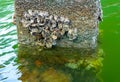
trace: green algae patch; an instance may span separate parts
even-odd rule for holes
[[[102,66],[103,66],[102,63],[103,58],[102,55],[103,53],[101,49],[100,50],[99,48],[98,53],[97,52],[95,57],[89,56],[85,57],[81,57],[78,61],[74,61],[72,60],[68,63],[67,63],[64,65],[72,69],[82,69],[80,68],[84,69],[83,68],[86,70],[94,69],[97,73],[98,72],[100,71]]]

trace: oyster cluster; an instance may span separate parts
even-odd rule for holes
[[[67,18],[60,16],[54,15],[50,15],[48,12],[44,11],[33,10],[29,10],[23,14],[23,19],[21,20],[23,27],[27,28],[30,34],[35,37],[35,40],[38,41],[40,46],[43,46],[47,48],[51,48],[54,45],[56,45],[56,41],[62,39],[64,35],[65,36],[68,37],[69,40],[73,40],[77,38],[77,29],[72,27],[72,23],[71,20],[70,20]]]

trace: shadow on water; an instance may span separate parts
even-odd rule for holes
[[[58,48],[58,47],[51,49],[44,49],[44,50],[40,48],[33,46],[32,47],[25,45],[20,45],[18,51],[18,64],[20,64],[19,69],[22,74],[19,80],[22,80],[22,82],[102,82],[98,75],[101,70],[103,57],[103,53],[102,49],[98,48],[96,50],[82,49],[64,48]]]

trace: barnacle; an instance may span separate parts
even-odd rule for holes
[[[69,40],[75,40],[77,37],[77,29],[75,28],[73,29],[69,29],[68,32]]]

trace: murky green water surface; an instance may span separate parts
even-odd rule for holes
[[[103,17],[104,21],[102,23],[101,21],[100,28],[101,29],[103,30],[102,48],[104,49],[105,55],[104,61],[103,63],[104,65],[102,71],[102,78],[104,82],[120,82],[120,65],[119,60],[120,62],[119,58],[120,60],[120,14],[119,16],[120,12],[120,0],[102,0],[102,4],[104,13],[104,19]]]
[[[71,57],[72,56],[70,55],[74,53],[73,50],[69,56],[67,55],[69,54],[64,54],[64,57],[61,56],[61,54],[57,54],[57,55],[53,57],[54,63],[50,58],[49,60],[49,56],[50,56],[52,59],[51,54],[49,49],[46,53],[43,53],[43,57],[39,57],[39,55],[35,56],[31,55],[29,56],[24,54],[20,55],[17,55],[17,52],[15,52],[17,47],[17,37],[16,26],[15,26],[11,23],[12,19],[13,11],[14,13],[14,8],[13,1],[11,0],[0,0],[0,82],[39,82],[41,78],[45,81],[43,82],[49,82],[49,79],[54,79],[54,80],[54,82],[58,82],[58,80],[61,82],[68,82],[72,81],[75,82],[79,82],[79,76],[81,76],[80,78],[82,82],[120,82],[120,65],[119,61],[120,55],[119,57],[120,51],[119,53],[120,45],[120,15],[119,17],[120,11],[120,0],[113,0],[105,1],[107,0],[102,0],[102,4],[104,13],[103,22],[101,22],[100,26],[101,34],[102,32],[102,37],[100,40],[102,49],[104,50],[105,56],[103,63],[102,71],[100,74],[101,79],[96,77],[91,75],[95,75],[89,72],[85,72],[83,75],[83,71],[76,70],[76,71],[70,69],[67,69],[61,66],[64,62],[66,62],[68,61],[64,58],[71,59],[69,64],[66,65],[69,66],[73,69],[75,69],[77,65],[72,63],[76,61],[73,61]],[[57,71],[51,67],[52,65],[59,70],[64,70],[65,74],[61,71]],[[69,72],[73,73],[74,79],[72,77],[69,73]],[[79,57],[76,55],[73,57],[77,59]],[[48,54],[50,55],[48,56],[44,56],[44,54]],[[58,65],[54,65],[56,64],[55,61],[56,62],[60,63]],[[48,65],[46,65],[42,64],[44,63],[48,63]],[[60,79],[55,79],[56,78],[63,78],[62,80]],[[69,52],[69,48],[65,51]],[[84,76],[85,74],[91,77]],[[29,77],[28,81],[25,80]],[[76,53],[74,54],[78,54],[78,52],[74,52]],[[56,53],[56,51],[52,51],[55,53]],[[38,75],[41,73],[41,76]],[[57,49],[58,51],[59,53],[59,49]],[[42,67],[39,66],[43,65]],[[76,72],[76,75],[74,75],[75,73]],[[31,53],[29,52],[28,52],[29,54]],[[48,66],[50,67],[48,68],[47,66]],[[49,78],[44,78],[47,77]],[[86,80],[88,79],[89,81]]]

